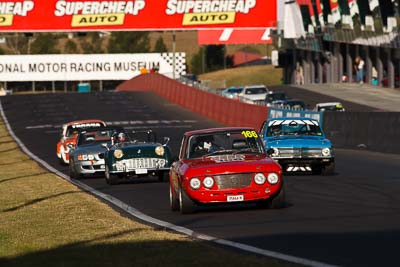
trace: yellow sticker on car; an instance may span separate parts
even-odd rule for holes
[[[253,130],[253,131],[248,130],[246,131],[242,131],[242,135],[246,138],[258,138],[258,136],[257,132]]]

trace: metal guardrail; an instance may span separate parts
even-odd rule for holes
[[[209,81],[206,80],[204,81],[195,80],[187,78],[188,77],[180,76],[182,77],[175,79],[178,81],[183,84],[196,88],[201,90],[206,91],[213,93],[218,94],[218,90],[210,85]],[[223,84],[225,84],[225,81],[223,81]]]

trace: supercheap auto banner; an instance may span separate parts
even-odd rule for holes
[[[190,30],[206,28],[264,28],[276,26],[277,15],[276,0],[151,0],[110,1],[94,0],[85,1],[69,0],[0,0],[0,32],[9,31],[31,32],[46,31],[96,31],[101,30],[112,31],[135,30],[161,30],[186,29]]]

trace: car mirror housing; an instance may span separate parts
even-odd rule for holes
[[[274,149],[273,148],[269,148],[267,151],[267,153],[270,157],[274,152]]]
[[[101,146],[107,149],[108,151],[109,149],[109,148],[106,143],[102,143]]]
[[[170,140],[170,138],[168,137],[164,137],[164,144],[162,145],[166,146]]]

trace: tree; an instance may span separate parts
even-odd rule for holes
[[[88,54],[99,53],[104,53],[104,51],[102,48],[102,40],[98,33],[96,32],[90,32],[92,33],[88,33],[84,39],[83,37],[80,43],[82,49],[84,53]]]
[[[145,53],[150,51],[149,38],[149,32],[112,32],[108,46],[108,53]]]
[[[206,62],[207,68],[209,71],[220,70],[218,69],[223,69],[225,64],[225,46],[223,45],[209,45],[207,46],[206,47]]]
[[[30,54],[57,54],[61,52],[56,48],[57,46],[57,39],[55,39],[54,35],[50,33],[46,33],[42,34],[39,34],[32,42],[30,48]]]
[[[64,48],[64,52],[68,54],[75,54],[79,52],[78,49],[77,45],[74,41],[70,40],[68,40],[65,44]]]
[[[28,44],[30,41],[28,37],[23,34],[19,33],[15,33],[12,35],[10,35],[6,37],[6,43],[8,47],[9,47],[13,54],[26,54],[28,50]]]
[[[154,50],[153,51],[157,53],[169,52],[168,51],[168,50],[166,46],[162,37],[160,36],[157,40],[155,44]]]
[[[199,51],[195,54],[192,56],[191,61],[191,68],[190,68],[192,73],[197,75],[202,73],[207,72],[207,70],[203,61],[203,55],[205,51],[204,47],[200,47]]]

